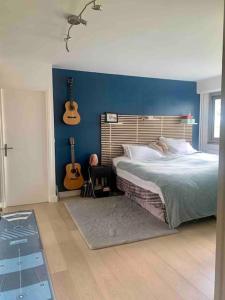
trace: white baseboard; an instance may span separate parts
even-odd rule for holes
[[[52,203],[57,202],[58,201],[58,197],[56,195],[52,195],[54,196],[49,197],[49,202]]]
[[[76,196],[80,196],[81,190],[74,190],[72,191],[68,191],[60,192],[58,193],[59,199],[71,197]]]

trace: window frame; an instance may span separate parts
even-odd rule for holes
[[[211,144],[219,144],[219,142],[220,138],[216,138],[214,137],[214,133],[215,115],[215,100],[219,98],[220,100],[221,98],[221,93],[212,93],[214,94],[210,94],[209,104],[208,121],[208,143]]]

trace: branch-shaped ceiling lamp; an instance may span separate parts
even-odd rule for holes
[[[67,18],[67,20],[69,24],[70,25],[68,29],[66,38],[64,40],[66,44],[65,46],[68,53],[69,51],[69,47],[68,43],[71,38],[70,33],[71,30],[74,25],[81,25],[79,24],[87,25],[87,21],[82,18],[82,15],[86,9],[89,5],[93,4],[92,9],[98,11],[102,10],[101,9],[101,5],[100,4],[96,4],[96,0],[92,0],[86,4],[82,10],[79,15],[69,15]]]

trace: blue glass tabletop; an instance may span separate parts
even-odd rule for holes
[[[55,299],[53,293],[52,287],[44,257],[43,249],[36,221],[35,215],[33,211],[22,211],[4,214],[0,217],[0,300],[16,300],[20,299],[27,300],[51,300]]]

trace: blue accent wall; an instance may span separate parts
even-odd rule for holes
[[[199,108],[200,102],[199,95],[196,94],[196,82],[190,82],[171,80],[167,80],[139,77],[115,75],[87,72],[76,71],[60,69],[53,69],[53,85],[54,107],[55,137],[56,171],[56,181],[60,192],[64,190],[63,181],[65,174],[65,165],[70,162],[70,150],[68,140],[69,136],[74,136],[76,140],[76,159],[82,166],[85,170],[90,153],[97,153],[100,157],[100,114],[107,112],[113,112],[121,114],[168,115],[176,115],[192,113],[198,123],[199,121]],[[73,94],[78,103],[81,120],[80,124],[75,126],[68,126],[63,123],[62,118],[64,111],[64,104],[67,96],[66,77],[74,77],[74,85]],[[198,148],[198,126],[193,126],[193,143],[194,147]]]

